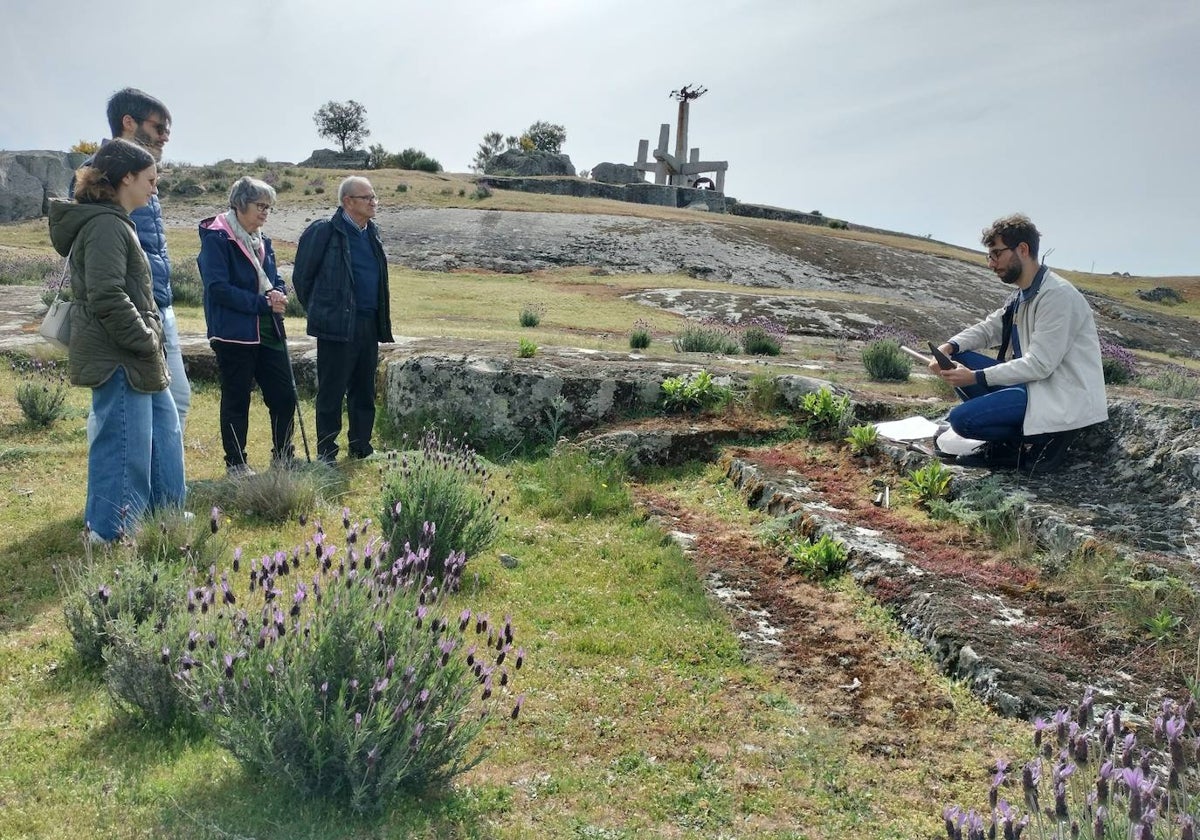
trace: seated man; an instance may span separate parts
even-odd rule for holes
[[[1031,470],[1047,471],[1057,468],[1078,429],[1107,420],[1107,405],[1098,334],[1089,303],[1072,285],[1037,262],[1040,234],[1029,218],[1019,214],[997,220],[983,232],[982,241],[988,250],[988,265],[1001,280],[1016,290],[1007,304],[942,344],[939,349],[956,363],[944,371],[934,361],[929,368],[955,389],[964,402],[951,411],[947,420],[958,436],[986,442],[975,454],[958,456],[956,463],[968,466],[1016,466]],[[999,351],[995,359],[975,351],[998,346]]]

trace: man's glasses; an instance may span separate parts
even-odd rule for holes
[[[171,130],[169,126],[161,122],[149,119],[144,119],[141,123],[150,125],[160,137],[166,138],[170,136]]]
[[[989,261],[997,261],[1003,253],[1014,250],[1012,247],[1006,247],[1005,248],[989,249],[987,253],[987,257]]]
[[[347,196],[348,198],[365,200],[372,203],[377,203],[379,199],[376,194],[370,194],[368,195],[353,195]]]
[[[270,213],[274,207],[270,204],[260,202],[257,202],[252,205],[261,213]]]

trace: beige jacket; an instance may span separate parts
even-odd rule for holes
[[[986,369],[985,377],[989,386],[1027,385],[1028,400],[1023,431],[1026,436],[1077,429],[1107,420],[1108,413],[1098,333],[1090,306],[1082,294],[1063,278],[1047,270],[1038,291],[1032,299],[1020,303],[1014,322],[1023,355]],[[988,315],[985,320],[964,330],[950,340],[962,351],[987,349],[1001,344],[1003,307]]]

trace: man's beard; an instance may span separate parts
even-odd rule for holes
[[[154,156],[155,161],[161,160],[162,150],[162,145],[157,143],[156,139],[142,129],[140,125],[135,131],[134,140]]]
[[[1017,263],[1008,267],[999,277],[1005,284],[1012,285],[1017,283],[1021,277],[1023,268],[1021,264]]]

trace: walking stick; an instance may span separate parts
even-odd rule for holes
[[[285,334],[282,315],[278,313],[272,313],[272,320],[277,338],[284,344],[285,356],[291,383],[296,402],[296,415],[299,423],[305,455],[308,463],[312,462],[303,419],[303,415],[292,363]]]

